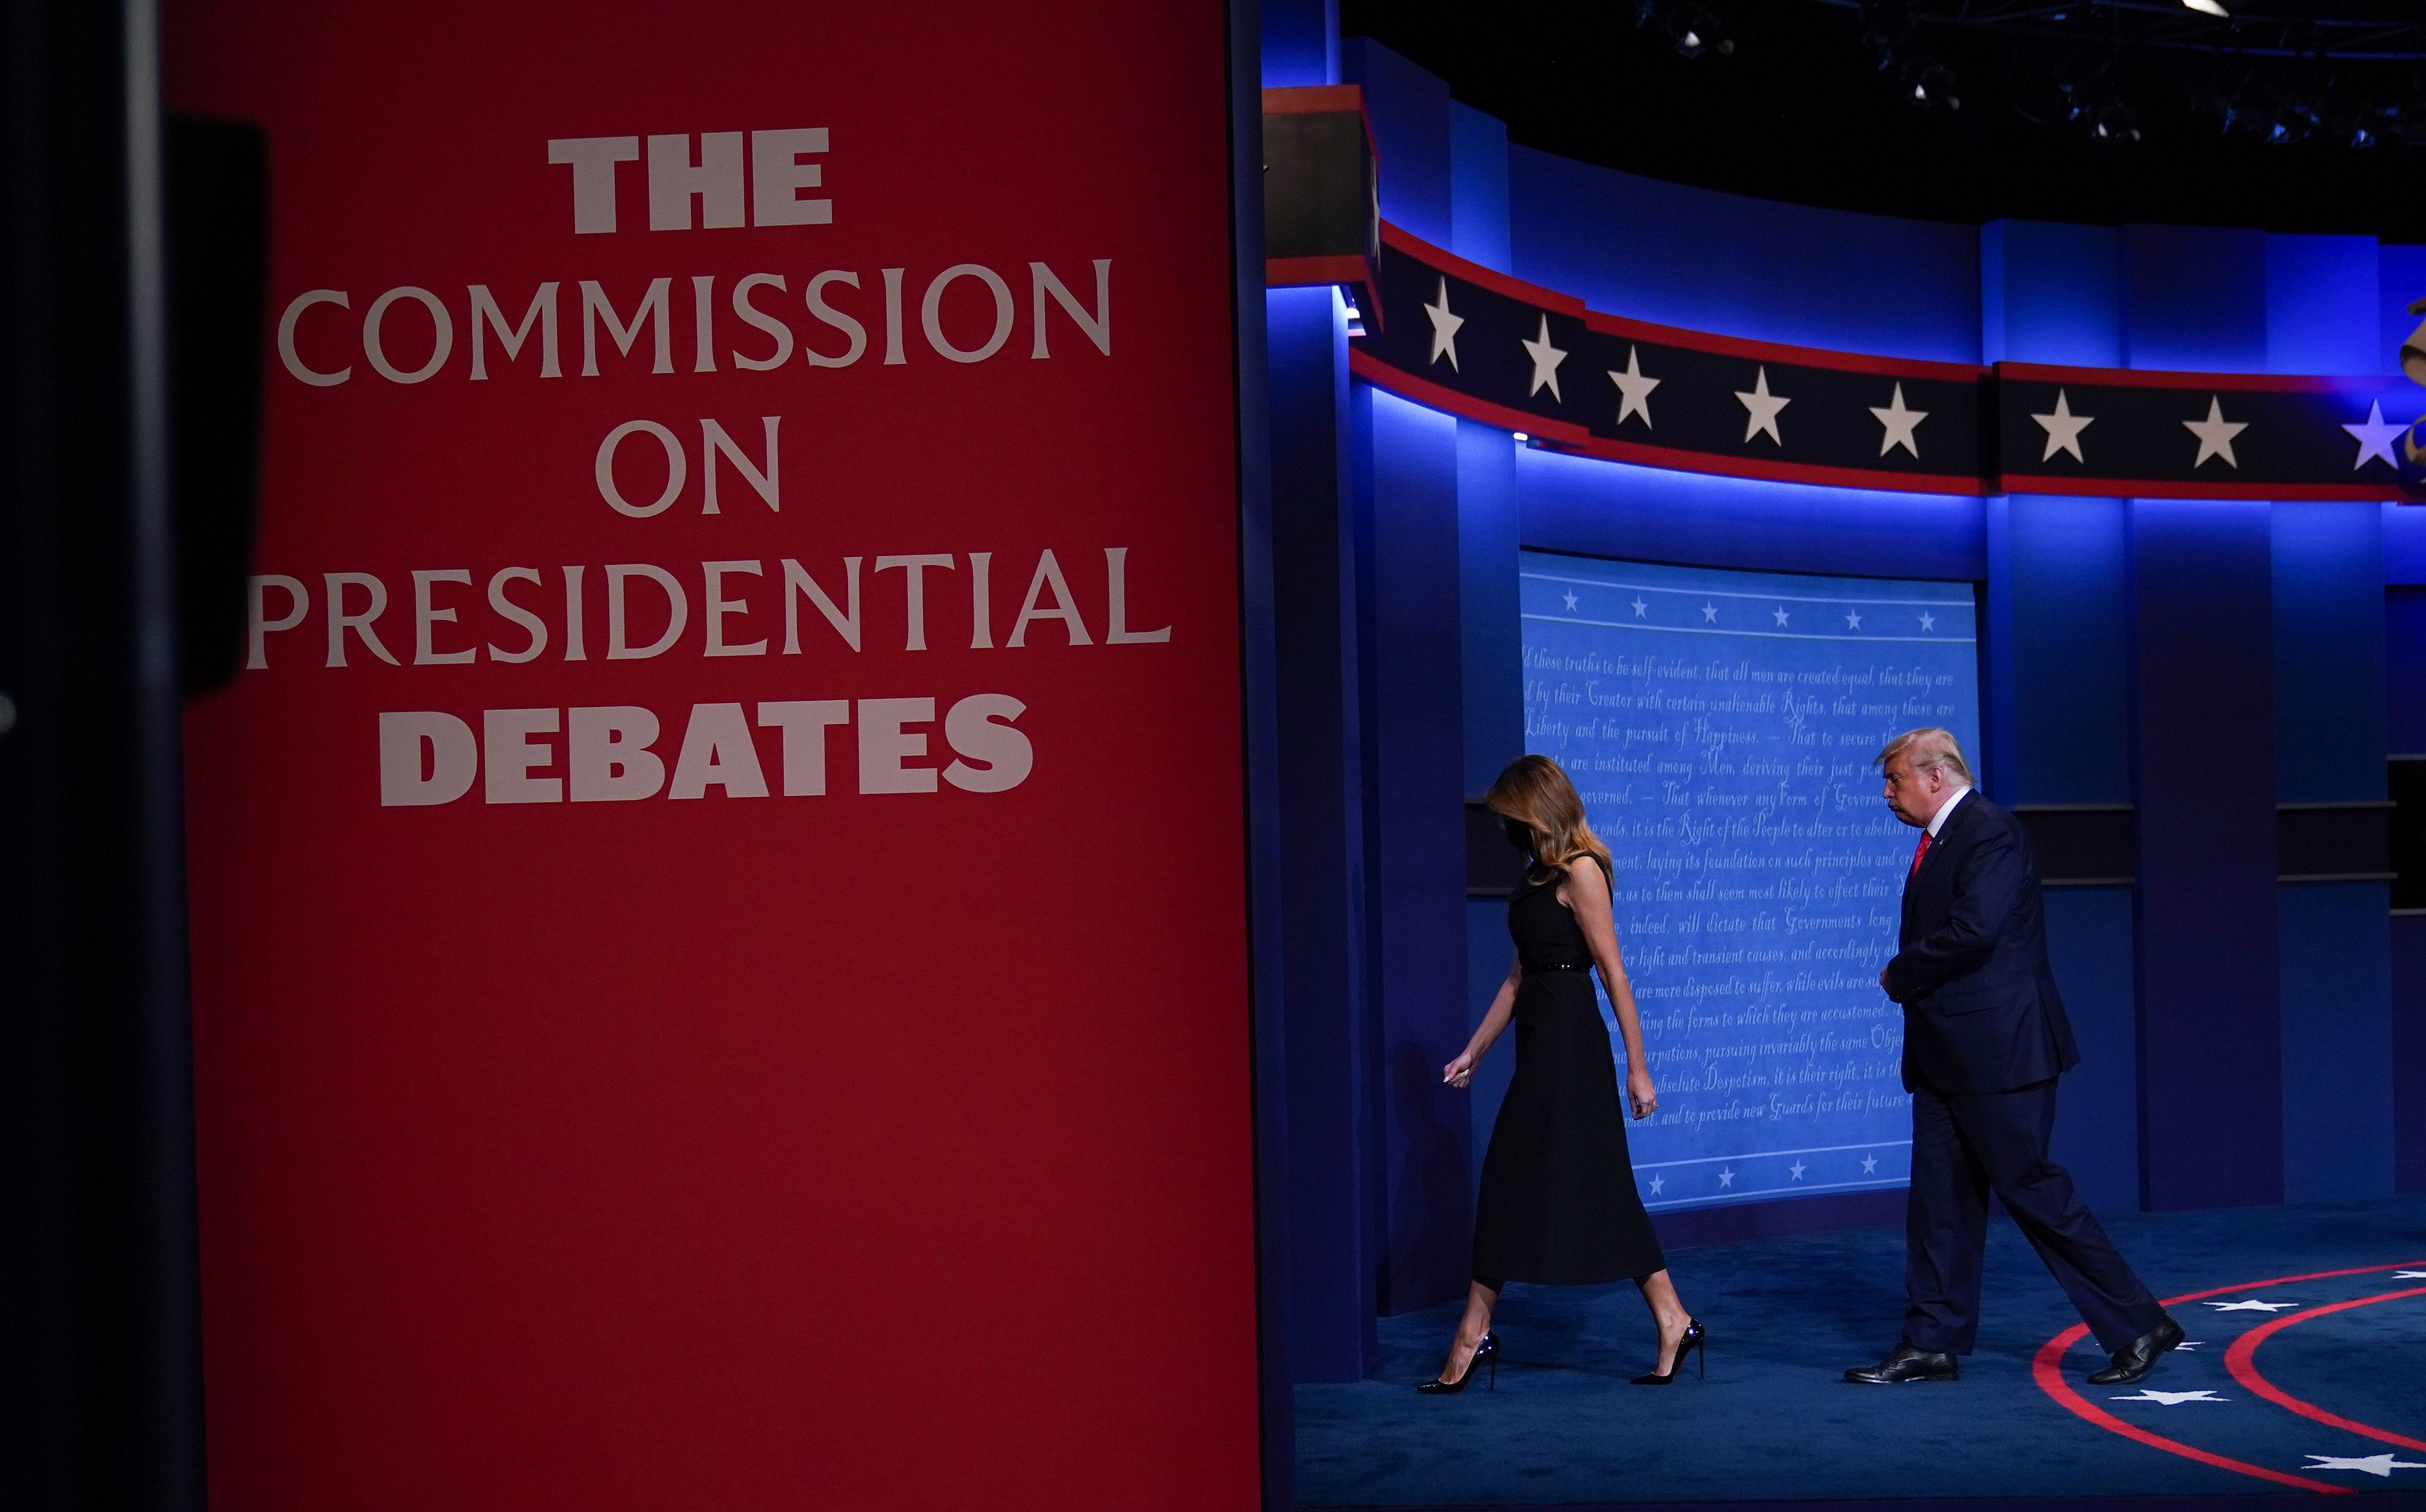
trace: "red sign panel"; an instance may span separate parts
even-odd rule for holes
[[[247,671],[187,723],[210,1461],[215,1504],[233,1509],[1249,1505],[1255,1494],[1254,1363],[1223,12],[1210,4],[334,7],[261,0],[170,15],[171,106],[263,122],[272,148],[274,259],[263,510]]]

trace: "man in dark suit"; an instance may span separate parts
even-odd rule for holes
[[[2033,849],[2016,819],[1978,793],[1953,736],[1927,727],[1898,736],[1879,756],[1887,805],[1901,821],[1924,831],[1904,883],[1900,951],[1879,976],[1883,989],[1904,1008],[1903,1082],[1913,1098],[1914,1130],[1907,1223],[1908,1309],[1900,1344],[1881,1364],[1846,1371],[1846,1379],[1869,1385],[1953,1380],[1976,1338],[1989,1192],[1996,1193],[2113,1360],[2089,1378],[2095,1385],[2127,1384],[2145,1376],[2183,1332],[2121,1258],[2048,1150],[2059,1076],[2080,1060],[2046,953],[2041,884]]]

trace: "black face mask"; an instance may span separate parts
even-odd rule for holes
[[[1530,826],[1516,819],[1502,816],[1503,831],[1510,843],[1521,854],[1530,856],[1534,852],[1535,840]]]

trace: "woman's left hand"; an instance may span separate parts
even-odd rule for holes
[[[1635,1119],[1639,1121],[1648,1117],[1658,1110],[1658,1098],[1656,1089],[1647,1070],[1638,1066],[1630,1066],[1627,1078],[1627,1090]]]

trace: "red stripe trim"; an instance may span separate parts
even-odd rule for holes
[[[2033,1380],[2054,1400],[2089,1423],[2146,1445],[2191,1459],[2272,1482],[2329,1494],[2355,1494],[2353,1488],[2327,1483],[2239,1461],[2185,1444],[2126,1423],[2083,1399],[2062,1374],[2061,1364],[2064,1354],[2089,1333],[2086,1325],[2077,1325],[2047,1341],[2035,1355],[2032,1367]],[[2285,1284],[2370,1274],[2398,1269],[2426,1267],[2426,1260],[2303,1274],[2211,1289],[2163,1299],[2167,1307],[2238,1292],[2256,1291]]]
[[[1414,376],[1381,361],[1351,342],[1349,352],[1350,371],[1355,376],[1417,402],[1471,419],[1579,447],[1590,444],[1590,433],[1583,427],[1480,400]]]
[[[2353,1488],[2251,1464],[2186,1444],[2125,1422],[2087,1401],[2062,1376],[2061,1362],[2066,1351],[2089,1333],[2087,1325],[2077,1325],[2046,1341],[2038,1352],[2031,1366],[2034,1381],[2054,1400],[2087,1422],[2135,1441],[2186,1458],[2274,1483],[2328,1494],[2355,1494]]]
[[[2321,1306],[2270,1319],[2242,1334],[2226,1352],[2226,1367],[2241,1385],[2272,1402],[2306,1418],[2347,1432],[2413,1450],[2426,1450],[2426,1441],[2344,1418],[2292,1396],[2272,1385],[2256,1367],[2254,1355],[2259,1345],[2284,1328],[2316,1318],[2392,1300],[2426,1296],[2426,1288],[2416,1288]]]
[[[2327,500],[2409,502],[2398,486],[2390,483],[2311,484],[2247,482],[2195,482],[2006,473],[1998,476],[1988,492],[2001,494],[2087,496],[2093,496],[2280,501]]]
[[[2392,377],[2282,375],[2060,366],[2008,362],[1994,365],[1997,375],[2022,382],[2103,386],[2227,391],[2319,392],[2380,392],[2400,382]]]
[[[1365,111],[1365,102],[1361,87],[1353,84],[1341,85],[1268,88],[1261,90],[1261,114],[1270,115]]]
[[[1372,285],[1370,266],[1360,253],[1267,259],[1267,287],[1326,285],[1347,284]]]
[[[1939,475],[1843,467],[1683,450],[1594,435],[1580,447],[1585,455],[1666,469],[1780,481],[1913,493],[1979,496],[1988,491],[1980,479],[1965,475]]]
[[[1584,321],[1590,317],[1582,300],[1525,282],[1467,260],[1426,241],[1383,219],[1380,228],[1383,244],[1397,248],[1439,271],[1453,274],[1465,281],[1519,301],[1534,304]]]
[[[1625,338],[1754,360],[1897,378],[1906,377],[1973,383],[1990,374],[1985,366],[1932,360],[1899,358],[1789,345],[1692,331],[1592,311],[1586,314],[1586,326],[1593,331]]]

